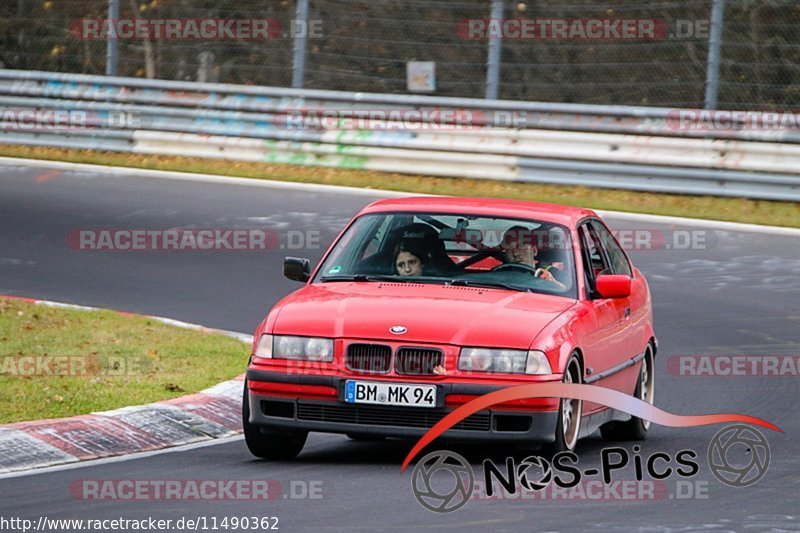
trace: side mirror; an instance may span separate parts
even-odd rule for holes
[[[599,275],[596,280],[596,290],[602,298],[625,298],[631,295],[631,278],[626,275]]]
[[[289,279],[294,281],[305,282],[310,278],[310,260],[306,258],[285,257],[284,261],[283,272],[284,276]]]

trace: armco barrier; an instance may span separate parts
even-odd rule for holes
[[[571,184],[650,191],[733,196],[792,201],[800,200],[800,136],[796,129],[715,131],[679,130],[670,123],[670,110],[661,108],[577,105],[323,91],[103,77],[42,72],[0,70],[0,109],[4,113],[16,110],[75,111],[77,123],[59,128],[21,126],[4,120],[0,135],[0,143],[233,159],[488,179]],[[363,110],[390,110],[469,113],[470,127],[437,128],[427,124],[406,125],[387,123],[390,129],[288,128],[286,114],[309,110],[336,110],[341,116]]]

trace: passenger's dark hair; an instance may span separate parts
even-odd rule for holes
[[[410,253],[419,259],[424,267],[430,263],[430,257],[429,252],[427,252],[418,240],[401,240],[395,247],[393,254],[392,269],[398,256],[402,252],[406,252]]]

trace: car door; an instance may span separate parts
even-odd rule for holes
[[[599,238],[608,259],[610,268],[612,273],[631,277],[631,293],[627,300],[625,311],[627,316],[625,350],[629,357],[633,357],[644,351],[648,338],[647,330],[648,318],[648,289],[644,277],[632,267],[629,259],[612,233],[602,221],[594,219],[591,223],[592,227]]]
[[[593,318],[594,328],[588,335],[586,346],[587,354],[587,380],[592,380],[592,376],[614,369],[631,357],[629,334],[630,305],[628,298],[619,298],[613,299],[603,298],[594,292],[595,282],[598,275],[613,273],[612,265],[596,227],[590,219],[579,226],[587,290],[589,311]],[[627,392],[627,380],[621,378],[620,373],[613,373],[592,383]]]

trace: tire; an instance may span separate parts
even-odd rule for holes
[[[611,422],[600,427],[601,434],[604,439],[610,441],[638,441],[645,440],[651,421],[632,416],[630,420],[625,422]],[[639,374],[634,394],[636,398],[653,405],[654,399],[655,372],[653,351],[652,346],[648,344]]]
[[[247,382],[245,381],[243,391],[242,414],[243,433],[248,450],[255,456],[264,459],[277,460],[294,458],[302,451],[308,436],[308,431],[276,430],[268,429],[254,425],[249,422],[250,413]]]
[[[560,404],[555,434],[555,442],[548,447],[553,454],[568,451],[574,450],[580,435],[580,429],[582,414],[582,400],[562,398]],[[577,354],[572,354],[569,359],[565,368],[563,383],[581,383],[583,378],[580,363]]]

